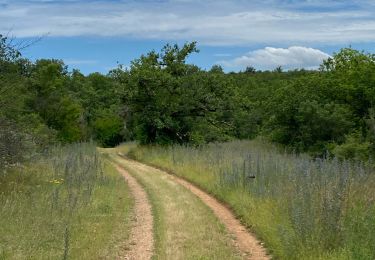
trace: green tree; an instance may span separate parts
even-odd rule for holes
[[[60,141],[69,142],[80,141],[83,137],[83,127],[82,116],[83,110],[78,100],[75,99],[73,94],[69,92],[66,84],[68,77],[67,69],[61,61],[53,60],[39,60],[36,63],[32,71],[29,82],[29,89],[32,95],[29,100],[29,107],[34,111],[38,113],[47,126],[57,131],[57,135]]]
[[[221,106],[224,102],[223,96],[228,89],[224,85],[226,81],[223,74],[204,72],[195,66],[186,64],[186,60],[189,55],[197,51],[195,42],[186,44],[182,47],[167,45],[162,49],[161,53],[152,52],[132,62],[129,74],[129,85],[124,100],[129,109],[127,122],[134,127],[137,138],[143,143],[166,143],[177,142],[182,143],[203,140],[205,135],[202,131],[208,130],[204,125],[210,125],[210,130],[220,128],[221,123],[218,117],[223,116],[219,111]]]
[[[97,142],[104,147],[112,147],[118,145],[123,139],[123,133],[124,123],[122,118],[109,110],[105,110],[100,113],[95,119],[94,124],[93,122],[94,137]]]

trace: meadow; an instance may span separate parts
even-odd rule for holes
[[[242,71],[228,73],[216,64],[209,70],[190,63],[189,57],[199,51],[195,40],[181,45],[168,43],[159,51],[151,51],[135,59],[127,67],[120,65],[107,74],[93,73],[86,75],[57,59],[29,59],[23,56],[13,38],[0,34],[0,258],[22,259],[26,256],[36,259],[73,258],[87,259],[110,258],[123,250],[118,246],[127,238],[133,202],[124,182],[103,154],[99,155],[96,145],[107,148],[116,146],[123,142],[133,141],[146,146],[137,146],[129,153],[133,158],[168,169],[207,190],[234,210],[238,218],[259,236],[276,259],[375,259],[375,179],[374,175],[375,143],[375,54],[345,47],[322,62],[318,70],[299,69],[283,71],[281,67],[264,71],[249,67]],[[225,141],[261,138],[297,153],[289,153],[262,141]],[[152,190],[146,187],[154,204]],[[161,191],[154,187],[154,197]]]
[[[93,143],[80,143],[64,146],[55,146],[36,156],[29,162],[0,173],[0,259],[91,259],[106,258],[113,259],[121,250],[121,243],[127,239],[130,225],[129,219],[133,203],[125,183],[113,167],[101,157]]]
[[[373,164],[333,159],[312,158],[303,154],[299,155],[287,153],[274,146],[258,140],[259,141],[239,141],[211,144],[199,147],[183,146],[177,145],[168,147],[162,146],[139,146],[131,150],[129,154],[132,158],[166,169],[194,183],[212,194],[232,208],[236,215],[258,236],[276,259],[375,259],[375,178]]]

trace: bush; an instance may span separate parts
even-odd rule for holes
[[[121,118],[115,115],[107,114],[96,119],[93,126],[95,139],[104,147],[113,147],[119,144],[123,141],[123,129],[124,124]]]
[[[8,120],[0,118],[0,170],[5,171],[10,168],[24,161],[25,154],[27,149],[26,140],[26,135],[20,132],[17,128],[15,124]]]
[[[333,150],[332,151],[335,156],[341,159],[350,159],[366,161],[369,160],[370,154],[371,143],[367,141],[364,141],[361,137],[360,133],[357,132],[346,136],[346,140],[343,144],[335,146]]]

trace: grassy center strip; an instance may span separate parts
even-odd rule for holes
[[[156,244],[155,259],[240,259],[239,253],[234,249],[232,239],[227,233],[224,227],[214,215],[212,211],[197,197],[184,187],[177,183],[168,175],[156,169],[131,161],[116,156],[116,161],[134,176],[145,188],[150,197],[150,200],[153,205],[153,210],[155,222],[155,239]]]

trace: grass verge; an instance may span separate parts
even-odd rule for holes
[[[274,256],[283,259],[375,259],[375,179],[374,170],[371,165],[344,161],[319,159],[315,160],[304,156],[285,154],[267,144],[251,141],[237,141],[223,144],[214,144],[198,148],[178,146],[168,147],[148,146],[135,148],[129,153],[133,158],[165,168],[201,187],[232,207],[237,216],[265,242],[267,247]]]
[[[54,148],[47,154],[31,163],[0,176],[0,259],[91,259],[106,258],[113,259],[119,251],[123,250],[122,245],[129,235],[129,218],[132,210],[133,202],[125,183],[122,178],[110,164],[103,161],[97,152],[94,144],[76,144],[71,146]]]

